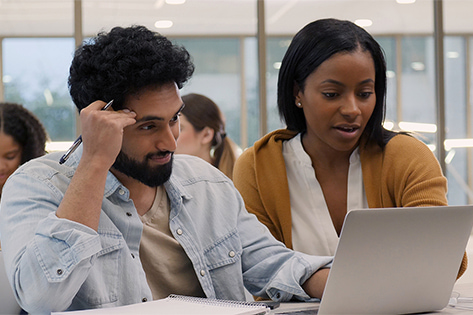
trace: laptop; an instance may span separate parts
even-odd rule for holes
[[[346,216],[322,300],[317,314],[399,314],[427,312],[443,309],[448,304],[473,224],[473,206],[445,206],[439,207],[366,209],[350,211]]]
[[[20,314],[21,309],[16,300],[12,289],[9,283],[5,269],[2,251],[0,249],[0,314]]]

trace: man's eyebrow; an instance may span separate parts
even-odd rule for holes
[[[137,120],[136,120],[135,124],[138,123],[155,120],[162,121],[166,120],[162,117],[150,115],[146,116],[145,116]],[[183,109],[185,105],[184,102],[179,109],[173,116],[173,117],[179,114]]]
[[[180,114],[180,112],[184,109],[185,105],[184,103],[183,103],[180,108],[175,114],[176,115]]]

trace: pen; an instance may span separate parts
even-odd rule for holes
[[[59,164],[63,164],[78,147],[82,142],[82,136],[80,135],[74,142],[70,148],[67,151],[60,159]],[[106,104],[102,109],[102,110],[106,110],[112,105],[113,101],[112,99],[111,101]]]

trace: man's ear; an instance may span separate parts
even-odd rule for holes
[[[201,142],[202,144],[206,144],[211,143],[214,137],[214,130],[211,128],[207,126],[202,129],[200,133],[201,133]]]

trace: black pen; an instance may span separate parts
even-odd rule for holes
[[[72,145],[67,151],[61,158],[59,162],[59,164],[63,164],[69,157],[78,147],[82,142],[82,136],[80,135],[74,142]],[[102,110],[106,110],[112,105],[113,101],[112,99],[111,101],[106,104],[102,109]]]

